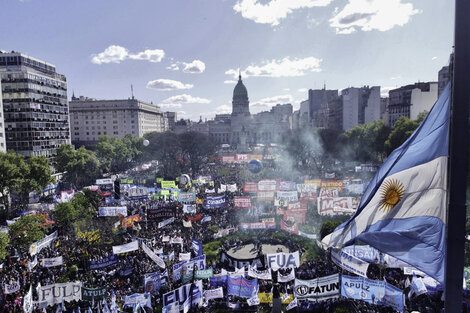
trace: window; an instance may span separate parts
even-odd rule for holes
[[[116,131],[112,133],[115,135],[118,135],[118,132]]]

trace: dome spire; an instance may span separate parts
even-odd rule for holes
[[[239,67],[239,81],[241,81],[241,71]]]

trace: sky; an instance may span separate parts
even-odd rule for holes
[[[323,88],[340,90],[348,87],[381,86],[384,95],[389,89],[420,81],[437,81],[438,70],[448,63],[453,44],[454,2],[445,0],[99,0],[0,0],[0,50],[22,52],[56,65],[57,71],[67,77],[69,99],[73,94],[100,99],[125,99],[131,96],[131,84],[137,99],[159,105],[163,111],[178,111],[178,118],[212,118],[215,114],[230,113],[233,90],[240,70],[248,92],[251,113],[269,110],[272,105],[290,103],[298,110],[300,102],[308,98],[308,89]]]

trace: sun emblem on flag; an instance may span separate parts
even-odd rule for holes
[[[381,195],[380,205],[379,210],[382,210],[387,213],[394,207],[397,205],[402,198],[405,190],[403,185],[399,181],[395,179],[391,179],[384,182],[380,189]]]

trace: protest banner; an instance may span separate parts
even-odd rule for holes
[[[82,300],[88,301],[97,300],[102,300],[106,296],[107,288],[106,286],[95,288],[87,288],[82,286],[81,290],[82,294]]]
[[[293,234],[298,235],[299,230],[298,229],[298,224],[294,221],[296,220],[282,220],[280,221],[281,227],[281,229],[289,233]]]
[[[158,228],[162,228],[174,222],[176,218],[172,217],[170,218],[158,223]]]
[[[331,250],[331,258],[334,263],[347,271],[363,277],[367,277],[367,270],[370,264],[360,259],[353,256],[342,250],[338,252]]]
[[[247,209],[252,207],[252,201],[251,197],[245,197],[237,196],[233,198],[234,206],[235,209]]]
[[[41,265],[44,267],[52,267],[59,266],[63,264],[63,260],[62,256],[57,256],[59,257],[51,258],[46,258],[42,259],[42,261]]]
[[[90,271],[91,270],[98,269],[113,265],[118,263],[118,260],[117,255],[113,254],[111,254],[107,256],[106,257],[95,260],[91,260],[88,262]]]
[[[157,272],[153,273],[148,273],[144,275],[144,288],[145,292],[154,293],[160,289],[161,287],[161,277],[160,272]]]
[[[313,298],[317,300],[324,300],[332,298],[336,298],[340,296],[340,291],[339,274],[334,274],[329,276],[308,280],[295,279],[294,290],[294,296],[297,298]]]
[[[204,290],[204,300],[207,301],[224,297],[223,290],[222,286],[221,288],[220,286],[219,288],[207,290]]]
[[[256,278],[251,280],[246,279],[241,276],[235,278],[229,276],[227,280],[227,295],[231,295],[240,297],[245,298],[250,298],[257,294],[258,287],[258,281]]]
[[[373,280],[362,277],[355,277],[346,275],[342,275],[341,280],[341,295],[348,298],[365,301],[370,303],[387,305],[392,307],[400,312],[403,312],[404,306],[404,302],[403,291],[384,281]]]
[[[235,161],[235,156],[221,156],[221,159],[222,163],[234,163]]]
[[[258,293],[258,296],[260,300],[260,303],[267,304],[271,304],[273,301],[273,294],[271,293]],[[294,296],[293,294],[289,294],[288,293],[286,298],[285,296],[286,294],[282,293],[280,294],[281,298],[281,303],[284,304],[289,304],[294,300]]]
[[[116,216],[121,216],[126,217],[127,215],[127,207],[123,206],[117,206],[113,207],[99,207],[99,216],[103,217]]]
[[[209,269],[201,270],[196,270],[195,273],[194,278],[197,279],[205,279],[209,278],[213,276],[213,270],[211,266]]]
[[[128,228],[133,227],[135,222],[137,222],[141,220],[141,218],[139,214],[134,215],[130,216],[121,219],[121,226],[124,230],[124,228]]]
[[[322,180],[321,183],[321,189],[335,189],[339,191],[340,192],[342,192],[343,188],[343,181],[341,180]]]
[[[195,205],[185,204],[183,206],[183,213],[191,214],[196,212],[196,207]]]
[[[276,199],[278,200],[282,200],[286,202],[294,202],[298,201],[298,195],[297,191],[277,191],[276,194]]]
[[[272,278],[270,269],[262,270],[257,270],[257,268],[252,266],[249,266],[248,269],[248,276],[259,279],[266,280],[271,280]]]
[[[257,200],[260,201],[273,201],[275,197],[275,192],[273,191],[261,191],[257,192]]]
[[[26,293],[23,299],[23,312],[26,313],[32,313],[33,309],[33,305],[32,290],[32,285],[30,285],[29,291]]]
[[[276,223],[274,222],[259,222],[257,223],[240,223],[239,227],[243,230],[264,229],[275,229],[276,227]]]
[[[278,270],[280,268],[298,268],[300,265],[300,256],[299,251],[295,251],[297,252],[289,253],[284,253],[284,252],[272,254],[267,254],[266,258],[267,260],[267,267],[268,267],[274,270]]]
[[[226,203],[226,199],[225,195],[221,195],[223,196],[207,196],[205,202],[205,207],[210,209],[219,208],[225,207]]]
[[[281,181],[279,184],[279,190],[282,191],[292,191],[297,189],[296,187],[296,183],[292,181]]]
[[[339,193],[337,189],[321,189],[319,195],[319,197],[323,197],[328,198],[338,197]]]
[[[68,302],[81,300],[82,293],[81,292],[82,282],[68,282],[66,283],[59,283],[50,285],[42,286],[38,288],[38,299],[37,303],[40,307],[44,306],[48,306],[60,303],[63,301]]]
[[[255,257],[256,258],[246,259],[238,259],[230,256],[225,252],[221,252],[220,262],[223,262],[221,263],[227,262],[227,265],[236,268],[241,268],[247,266],[255,266],[258,268],[263,268],[265,264],[263,255]]]
[[[187,284],[182,286],[163,295],[163,305],[166,306],[172,303],[178,303],[182,310],[184,303],[188,298],[192,299],[192,302],[195,306],[200,304],[202,301],[202,294],[203,288],[201,279],[191,284]]]
[[[196,201],[196,193],[194,192],[180,192],[178,195],[178,201],[184,203],[191,203]]]
[[[140,307],[147,307],[151,308],[151,297],[149,293],[136,293],[129,296],[125,296],[123,297],[124,303],[124,307],[131,307],[135,308]]]
[[[258,183],[258,191],[276,191],[277,189],[277,184],[278,184],[276,180],[260,180]]]
[[[16,292],[20,290],[20,284],[18,280],[17,280],[13,282],[9,284],[7,284],[5,283],[3,287],[4,294],[10,294]]]
[[[289,282],[295,279],[295,270],[293,269],[291,269],[289,273],[286,275],[282,275],[279,270],[278,273],[278,282],[282,282],[284,283]]]
[[[175,212],[174,209],[170,208],[148,208],[147,211],[147,219],[152,220],[161,220],[170,218],[175,216]]]
[[[117,246],[112,246],[113,254],[118,254],[125,253],[133,251],[138,250],[139,246],[138,241],[136,240],[129,243]]]
[[[58,236],[57,230],[51,234],[47,236],[41,240],[34,243],[30,245],[29,252],[31,256],[33,256],[38,253],[43,249],[49,246],[53,240],[57,238]]]
[[[161,181],[161,188],[177,188],[175,181]]]
[[[245,182],[243,189],[244,193],[257,193],[258,191],[258,184],[254,182]]]
[[[143,242],[142,243],[142,248],[143,250],[151,260],[155,262],[157,265],[163,269],[167,268],[166,267],[166,266],[162,258],[161,258],[156,254]]]
[[[347,214],[351,214],[355,212],[357,208],[359,203],[357,198],[349,197],[337,197],[333,198],[325,197],[323,198],[318,198],[318,214],[323,215]]]

